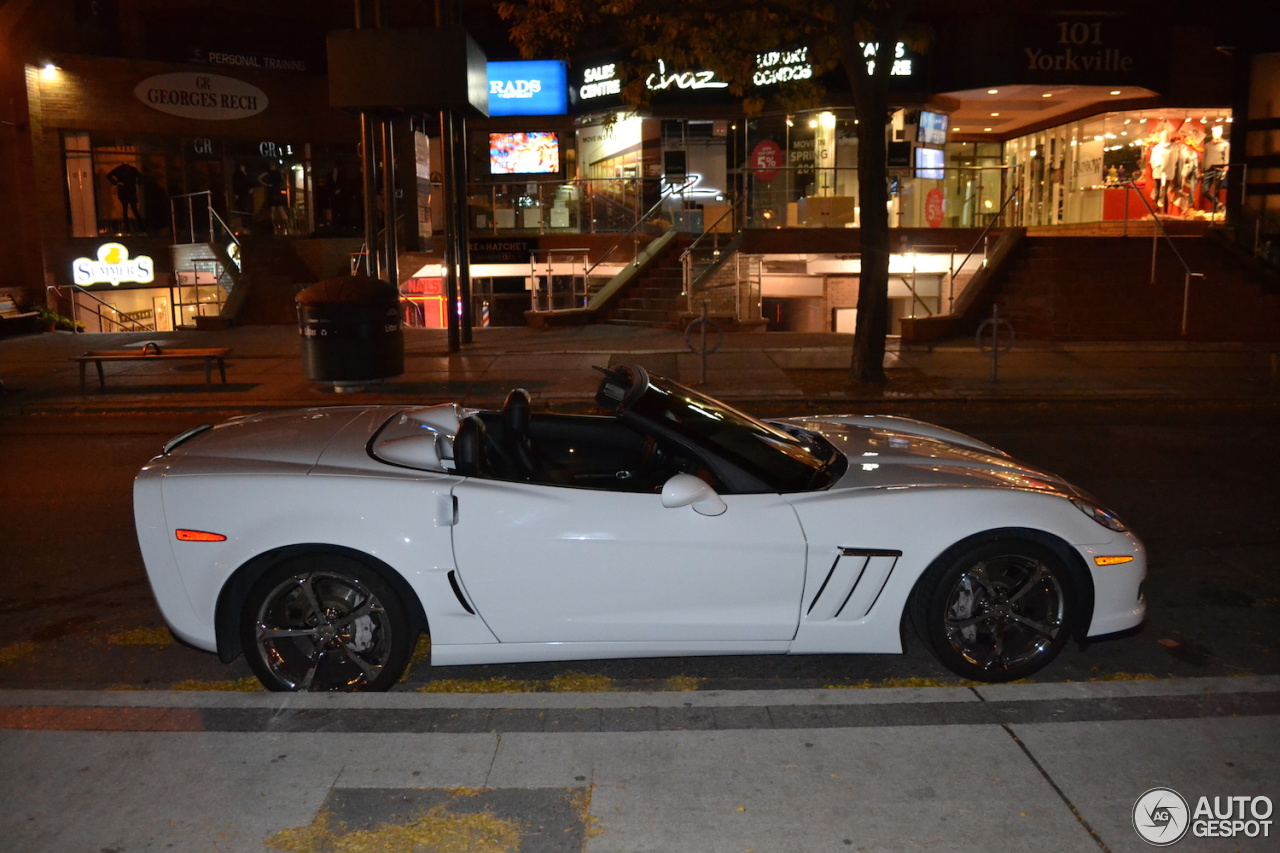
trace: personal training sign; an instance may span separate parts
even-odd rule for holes
[[[262,112],[268,107],[268,97],[263,91],[248,83],[226,76],[186,72],[176,72],[152,76],[141,81],[134,89],[135,96],[146,105],[161,112],[186,118],[218,121],[246,118]]]

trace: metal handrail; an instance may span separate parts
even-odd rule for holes
[[[998,221],[1002,218],[1006,209],[1013,201],[1021,190],[1021,185],[1015,185],[1009,196],[1002,204],[1000,209],[982,231],[972,247],[958,266],[953,269],[952,276],[955,270],[963,270],[967,263],[977,250],[979,245],[983,245],[985,254],[986,240],[990,232]]]
[[[188,243],[196,243],[194,222],[197,205],[193,204],[194,199],[205,198],[204,206],[207,217],[209,242],[214,242],[216,233],[214,226],[216,222],[236,246],[236,254],[227,253],[239,267],[239,255],[241,244],[238,237],[212,205],[212,192],[207,190],[198,192],[175,195],[170,197],[171,223],[175,244],[177,244],[179,232],[177,227],[176,204],[182,200],[186,199],[188,230],[187,228]]]
[[[663,195],[654,205],[637,218],[630,228],[619,237],[586,271],[586,277],[589,279],[594,270],[602,264],[608,256],[612,254],[628,237],[634,237],[633,265],[639,262],[639,229],[650,216],[660,209],[670,196],[669,192]]]
[[[745,196],[738,199],[716,218],[709,226],[705,226],[703,232],[681,253],[680,260],[682,270],[683,288],[689,311],[693,312],[694,286],[695,280],[693,255],[703,240],[711,236],[716,242],[713,252],[719,252],[719,233],[716,229],[727,218],[737,213],[738,209],[745,201]],[[735,314],[740,313],[740,290],[738,278],[735,273]]]
[[[538,271],[538,253],[530,253],[531,301],[531,309],[536,312],[544,310],[549,311],[556,311],[554,286],[555,272],[555,255],[569,255],[572,262],[575,255],[581,255],[581,277],[575,272],[571,273],[570,292],[571,307],[578,308],[585,307],[590,295],[587,266],[589,259],[589,250],[584,248],[557,248],[542,250],[546,257],[545,278],[546,286],[545,291],[538,285],[543,280]],[[540,307],[541,299],[545,292],[546,309]],[[580,293],[577,284],[580,280],[582,286]]]
[[[1190,284],[1192,278],[1205,278],[1204,273],[1194,273],[1177,248],[1155,209],[1133,180],[1123,183],[1127,191],[1131,189],[1136,192],[1139,198],[1147,209],[1157,229],[1153,237],[1150,283],[1155,285],[1157,252],[1160,238],[1162,235],[1184,270],[1184,282],[1183,305],[1180,333],[1185,336],[1189,327]]]
[[[77,293],[84,295],[92,301],[110,310],[114,316],[104,315],[100,309],[93,311],[94,316],[98,317],[100,326],[104,322],[118,326],[120,331],[154,331],[154,329],[145,325],[133,318],[123,314],[114,306],[103,300],[95,294],[78,285],[72,284],[66,286],[71,292],[70,297],[64,297],[58,285],[47,285],[47,291],[53,291],[58,297],[66,298],[71,307],[72,319],[73,323],[79,323],[78,310],[80,304],[76,297]],[[136,328],[129,328],[121,318],[125,319]]]

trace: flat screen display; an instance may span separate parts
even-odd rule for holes
[[[558,133],[549,131],[528,132],[494,132],[489,134],[489,170],[491,175],[520,175],[559,174],[561,169]]]
[[[917,142],[927,145],[946,145],[949,125],[949,117],[945,114],[926,111],[919,112],[917,136]]]
[[[943,149],[916,147],[914,157],[914,173],[916,178],[942,180],[944,176],[945,155]]]
[[[564,115],[567,111],[568,98],[565,62],[549,60],[487,63],[489,94],[489,113],[490,117],[521,115]]]

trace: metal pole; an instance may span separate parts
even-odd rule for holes
[[[383,181],[383,195],[384,227],[383,242],[384,272],[382,278],[398,289],[398,258],[395,172],[394,123],[393,119],[386,119],[381,124],[382,133]]]
[[[992,359],[991,380],[993,383],[997,382],[998,374],[999,338],[999,324],[998,305],[993,305],[992,322]]]
[[[707,303],[703,302],[701,313],[700,336],[701,365],[700,378],[700,383],[705,385],[707,380],[707,326],[708,322],[707,311]]]
[[[1150,284],[1155,284],[1156,280],[1156,270],[1158,243],[1160,230],[1158,220],[1155,220],[1153,215],[1153,220],[1156,224],[1153,233],[1152,254],[1151,261]]]
[[[473,327],[471,310],[472,296],[472,286],[469,259],[469,224],[467,220],[468,174],[466,153],[466,124],[464,115],[456,114],[452,123],[454,156],[453,161],[453,178],[456,188],[454,197],[456,230],[455,239],[458,264],[458,288],[461,301],[461,315],[459,319],[461,343],[471,343]]]
[[[1181,335],[1185,337],[1188,333],[1189,325],[1189,312],[1191,280],[1194,278],[1204,278],[1203,274],[1188,271],[1184,278],[1184,296],[1183,301],[1181,325],[1180,329]]]
[[[456,353],[461,347],[457,312],[458,284],[457,205],[455,201],[458,191],[455,182],[453,162],[456,155],[453,149],[453,114],[451,109],[443,109],[440,115],[444,181],[443,186],[445,214],[445,235],[444,258],[446,286],[446,305],[447,351]]]

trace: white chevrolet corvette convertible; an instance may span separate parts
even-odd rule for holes
[[[601,371],[597,416],[531,412],[527,393],[515,389],[497,412],[452,405],[329,407],[240,417],[179,435],[138,473],[134,490],[137,531],[151,584],[163,615],[178,638],[230,661],[242,652],[263,684],[274,690],[386,690],[400,680],[420,633],[429,632],[432,665],[694,655],[900,652],[905,619],[942,664],[965,678],[999,682],[1027,676],[1049,663],[1069,640],[1122,631],[1143,621],[1144,547],[1117,517],[1074,486],[966,435],[903,418],[841,415],[759,420],[632,364]]]

